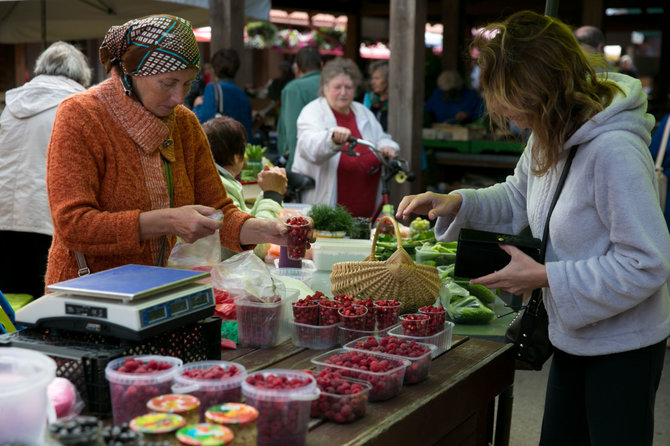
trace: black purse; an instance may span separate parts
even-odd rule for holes
[[[572,146],[562,172],[547,215],[542,240],[526,236],[501,234],[465,229],[460,230],[456,257],[454,275],[460,277],[480,277],[501,269],[509,263],[510,256],[497,245],[502,244],[514,245],[540,263],[544,263],[547,241],[549,233],[549,220],[557,202],[578,146]],[[526,369],[541,370],[543,365],[554,351],[548,335],[548,316],[544,305],[542,289],[535,289],[524,308],[519,312],[506,331],[505,342],[514,344],[515,355],[518,369]],[[459,259],[462,263],[459,269]]]

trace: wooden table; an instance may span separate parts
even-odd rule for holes
[[[399,395],[387,401],[370,403],[365,417],[350,424],[339,424],[312,419],[307,439],[307,446],[342,445],[484,445],[507,446],[509,442],[512,402],[512,387],[514,379],[514,359],[509,345],[485,340],[454,335],[451,349],[433,360],[428,378],[423,382],[403,388]],[[307,369],[313,367],[309,359],[323,352],[295,347],[289,340],[274,348],[265,350],[245,348],[223,351],[222,360],[239,362],[249,371],[272,368]]]

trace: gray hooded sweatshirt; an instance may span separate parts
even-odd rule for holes
[[[440,217],[435,227],[438,240],[456,240],[461,227],[515,234],[528,225],[534,236],[541,239],[548,209],[570,147],[578,145],[577,153],[551,218],[545,263],[550,287],[543,289],[548,314],[550,339],[558,349],[576,355],[601,355],[637,349],[660,342],[670,334],[670,301],[667,284],[670,267],[670,235],[659,205],[653,162],[648,147],[655,118],[646,113],[647,99],[639,80],[615,73],[607,73],[608,78],[616,82],[626,94],[617,95],[609,106],[578,129],[566,143],[557,166],[541,177],[532,174],[530,150],[524,151],[514,172],[505,182],[484,189],[454,191],[462,195],[463,202],[457,216]]]

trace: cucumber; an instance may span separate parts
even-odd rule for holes
[[[454,280],[458,285],[468,290],[470,294],[478,298],[482,303],[487,304],[494,304],[496,296],[494,292],[482,285],[476,284],[471,284],[466,280]]]

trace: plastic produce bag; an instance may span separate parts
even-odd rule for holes
[[[470,294],[463,296],[452,296],[447,307],[447,311],[451,319],[458,324],[487,324],[495,318],[495,313],[487,307],[478,299]]]
[[[267,265],[251,251],[245,251],[215,265],[211,271],[211,283],[216,289],[224,290],[233,297],[242,296],[253,297],[262,302],[273,302],[274,296],[285,297],[286,291],[283,283],[277,280],[271,275]]]
[[[192,243],[187,243],[178,238],[176,243],[172,250],[168,259],[168,267],[188,269],[197,269],[209,271],[211,268],[221,262],[221,246],[219,234],[219,229],[212,234],[202,238]],[[208,218],[223,221],[223,215],[222,211],[218,210]]]

